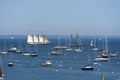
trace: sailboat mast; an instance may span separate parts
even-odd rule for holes
[[[108,49],[107,42],[108,44],[107,40],[107,37],[105,35],[105,50],[108,54]]]
[[[71,40],[70,46],[74,45],[73,44],[73,37],[71,33],[71,37],[70,42]]]
[[[45,35],[43,33],[43,39],[44,41],[43,42],[45,43]]]

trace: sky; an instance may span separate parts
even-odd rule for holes
[[[120,33],[120,0],[0,0],[0,35],[7,35],[11,34],[20,35],[34,34],[39,33],[41,34],[43,32],[48,35],[69,35],[78,33],[80,35],[119,35]]]

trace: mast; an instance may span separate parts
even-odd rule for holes
[[[46,43],[46,39],[44,33],[42,37],[43,37],[43,43]]]
[[[43,43],[44,40],[42,39],[44,38],[39,35],[39,43]]]
[[[36,43],[38,43],[38,39],[37,35],[33,35],[34,41]]]
[[[93,46],[94,45],[92,40],[91,39],[90,46]]]
[[[78,35],[78,33],[76,34],[77,40],[77,45],[81,51],[81,41]]]
[[[79,37],[77,32],[76,37],[79,45],[80,42]]]
[[[33,35],[28,35],[27,42],[28,43],[33,43],[34,42]]]
[[[71,33],[71,37],[70,42],[71,40],[70,46],[72,46],[73,38],[72,34]]]
[[[39,34],[36,35],[38,42],[39,44],[40,39],[39,38]]]
[[[105,49],[106,53],[108,53],[108,49],[107,42],[107,37],[105,35]]]

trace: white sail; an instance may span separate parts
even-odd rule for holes
[[[45,37],[44,36],[44,41],[45,43],[49,43],[49,40]]]
[[[38,40],[38,36],[37,35],[33,35],[34,43],[38,43],[39,41]]]
[[[34,41],[33,40],[33,36],[32,35],[28,35],[27,42],[28,44],[32,44]]]
[[[94,46],[93,41],[91,39],[90,46]]]
[[[27,43],[30,44],[45,44],[49,43],[49,39],[48,41],[47,37],[38,35],[28,35]]]
[[[41,43],[45,42],[44,41],[43,37],[39,36],[39,42]]]
[[[39,43],[41,44],[45,44],[49,43],[49,40],[44,36],[39,36]]]

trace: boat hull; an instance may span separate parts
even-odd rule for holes
[[[81,68],[81,70],[93,70],[93,68]]]

